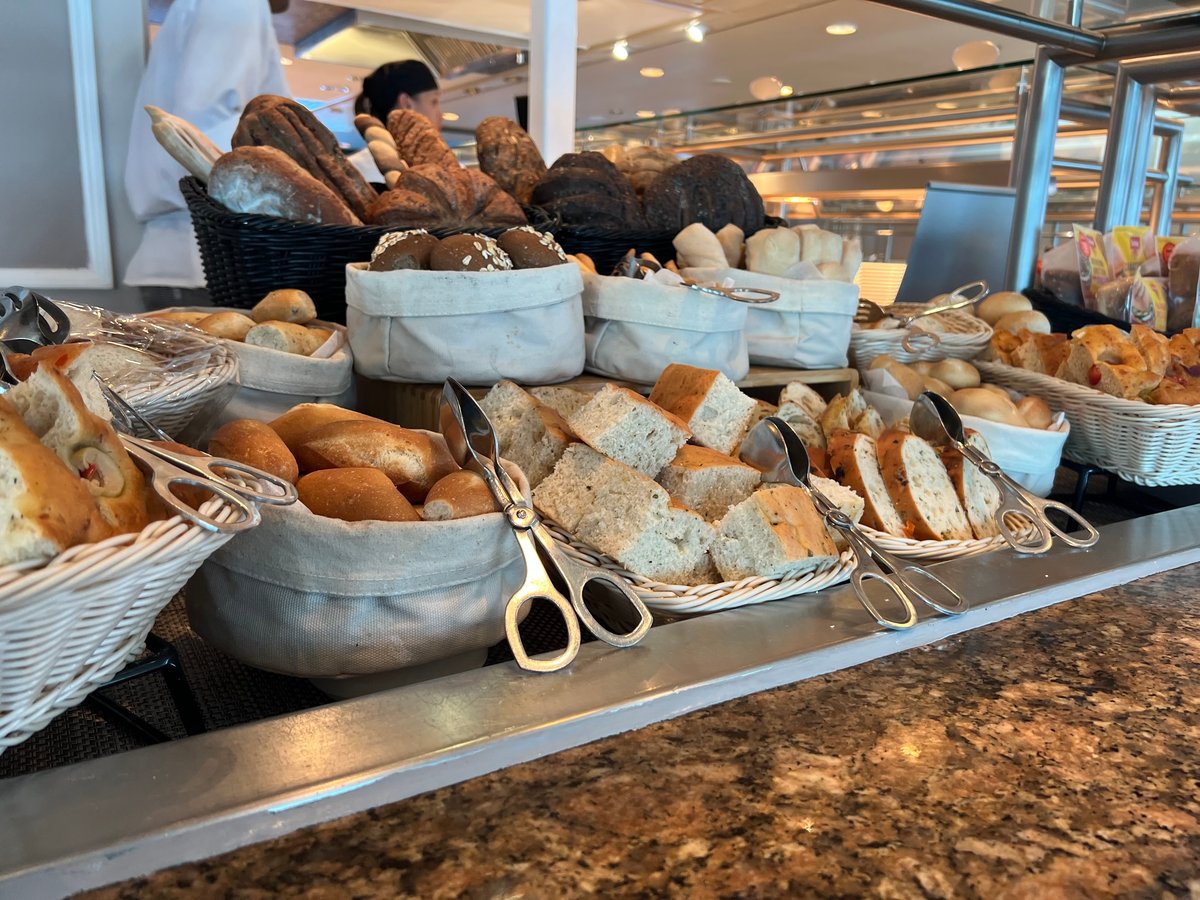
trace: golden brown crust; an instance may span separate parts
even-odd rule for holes
[[[376,418],[331,404],[306,403],[297,405],[270,422],[268,426],[277,434],[287,448],[294,454],[310,433],[323,426],[334,422],[354,420],[384,423]]]
[[[469,517],[499,511],[499,506],[483,478],[475,472],[464,469],[452,472],[437,481],[429,490],[421,512],[422,518],[431,521],[439,521]]]
[[[720,375],[720,371],[704,369],[677,363],[672,363],[661,373],[650,394],[649,400],[665,410],[675,415],[686,425],[700,407]]]
[[[420,521],[420,516],[408,500],[400,494],[386,475],[378,469],[360,467],[319,470],[306,475],[297,481],[297,491],[300,501],[315,515],[351,521],[391,521],[395,522]]]
[[[535,143],[519,124],[504,116],[490,116],[481,121],[475,130],[477,153],[480,169],[494,180],[501,189],[521,203],[528,203],[533,188],[548,168]]]
[[[268,424],[255,420],[241,419],[227,422],[215,431],[209,441],[208,450],[211,455],[231,459],[262,470],[294,484],[299,474],[298,465],[294,456],[274,430]]]

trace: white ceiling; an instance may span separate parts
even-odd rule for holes
[[[952,71],[951,54],[958,44],[987,38],[999,45],[1001,63],[1032,58],[1030,44],[861,0],[712,0],[689,3],[684,0],[579,0],[579,53],[577,123],[582,126],[632,119],[637,111],[692,110],[752,101],[748,83],[758,76],[773,75],[794,88],[797,95]],[[324,0],[328,4],[398,16],[427,23],[431,32],[444,25],[478,31],[481,39],[502,43],[502,36],[529,34],[529,0]],[[514,97],[527,91],[524,69],[498,76],[472,76],[443,84],[443,109],[461,116],[451,127],[469,131],[488,114],[515,115]],[[343,133],[349,127],[350,109],[363,69],[299,60],[286,71],[295,96],[330,101],[327,120]],[[686,41],[681,29],[698,16],[710,31],[702,44]],[[844,38],[827,35],[824,26],[838,20],[857,23],[858,33]],[[620,63],[610,56],[611,43],[620,37],[630,41],[630,58]],[[662,67],[666,76],[654,80],[639,76],[640,67]]]

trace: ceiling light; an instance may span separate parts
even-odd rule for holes
[[[779,95],[785,97],[791,96],[794,92],[793,86],[789,85],[782,85],[779,90]]]
[[[611,53],[613,58],[619,61],[627,60],[629,56],[629,43],[625,40],[618,40],[613,45]]]
[[[662,116],[677,116],[681,114],[682,110],[678,108],[667,108],[662,111]]]
[[[958,108],[957,103],[949,101],[942,101],[935,103],[935,107],[942,110],[954,110]]]
[[[286,57],[281,57],[280,60],[281,65],[286,66],[290,66],[294,64],[294,60],[290,58]]]
[[[712,78],[712,83],[717,84],[727,85],[732,83],[732,79],[727,76],[717,76]]]
[[[703,41],[707,32],[707,27],[697,21],[693,21],[683,30],[686,36],[691,42],[699,43]]]
[[[638,118],[651,118],[655,117],[655,112],[651,110],[637,110],[635,114]]]
[[[985,67],[995,64],[999,57],[999,46],[990,40],[980,40],[965,43],[957,47],[952,54],[952,61],[958,71]]]
[[[863,118],[874,119],[882,118],[884,114],[878,110],[869,109],[861,111],[861,115]]]
[[[881,212],[888,213],[894,210],[894,202],[891,200],[880,200],[875,202],[875,207]]]
[[[783,86],[779,79],[774,76],[762,76],[750,82],[749,89],[753,97],[758,100],[768,100],[778,97]]]
[[[876,233],[880,236],[889,237],[895,234],[893,229],[879,229]]]
[[[648,78],[658,78],[663,77],[665,73],[663,69],[658,67],[642,67],[639,71],[641,76]]]
[[[835,22],[825,27],[825,30],[828,34],[836,36],[846,36],[855,34],[858,29],[855,23],[843,21],[844,22]]]
[[[442,113],[442,120],[451,122],[458,121],[460,117],[457,113],[447,111]]]

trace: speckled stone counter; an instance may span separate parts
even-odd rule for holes
[[[88,894],[97,898],[195,897],[558,897],[586,895],[712,897],[1200,897],[1200,566],[1193,566],[988,627],[931,647],[725,704],[265,843]]]

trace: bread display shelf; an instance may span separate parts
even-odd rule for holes
[[[936,314],[942,329],[936,332],[929,326],[922,327],[920,319],[909,329],[864,329],[856,326],[851,333],[850,342],[851,361],[861,368],[867,366],[875,357],[886,354],[900,362],[935,361],[948,358],[973,359],[988,346],[993,330],[982,320],[968,313],[952,310]],[[898,316],[911,315],[927,307],[923,304],[895,304],[888,308],[888,314]],[[929,333],[936,333],[937,343],[920,335]]]
[[[834,565],[805,574],[801,577],[781,580],[759,577],[743,579],[739,581],[691,586],[671,585],[649,579],[630,572],[599,551],[583,543],[553,521],[546,521],[547,526],[564,552],[581,561],[604,568],[625,580],[647,606],[656,611],[667,613],[697,613],[712,612],[813,593],[848,580],[853,569],[854,559],[849,551],[843,552]]]
[[[1151,487],[1200,483],[1200,456],[1195,452],[1200,438],[1200,407],[1175,404],[1157,405],[1114,397],[1097,390],[1049,376],[995,362],[977,362],[977,366],[986,381],[1029,395],[1039,396],[1056,409],[1063,410],[1072,424],[1063,454],[1077,462],[1098,466],[1139,485]]]

